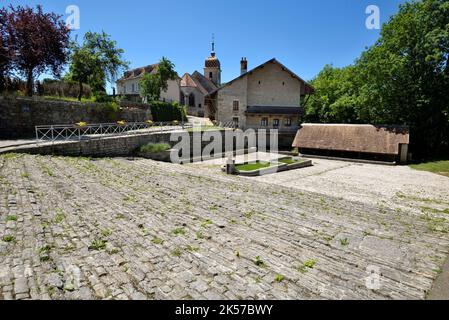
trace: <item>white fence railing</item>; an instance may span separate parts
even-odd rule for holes
[[[42,142],[71,141],[77,141],[95,139],[101,139],[106,137],[133,134],[142,134],[150,132],[162,132],[183,129],[192,127],[192,124],[186,123],[175,124],[171,122],[156,122],[151,124],[143,122],[134,122],[132,123],[126,123],[122,124],[114,123],[90,124],[84,125],[54,125],[36,126],[35,129],[37,143]]]

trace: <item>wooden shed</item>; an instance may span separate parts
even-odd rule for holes
[[[351,124],[303,124],[298,131],[293,144],[293,148],[298,148],[301,153],[305,155],[310,155],[347,158],[403,163],[407,162],[409,139],[409,128],[405,126],[382,126]]]

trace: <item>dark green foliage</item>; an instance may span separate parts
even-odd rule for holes
[[[143,146],[140,147],[139,151],[142,153],[153,153],[162,152],[170,149],[172,147],[168,144],[164,143],[160,143],[156,144],[147,144]]]
[[[84,43],[80,45],[74,41],[71,46],[71,60],[68,78],[79,83],[79,89],[80,93],[79,98],[80,101],[83,93],[82,83],[88,83],[95,95],[104,95],[107,81],[115,82],[119,73],[128,67],[128,62],[123,59],[124,50],[117,47],[116,41],[112,40],[108,34],[104,33],[87,32],[84,37]],[[100,102],[110,102],[108,101],[100,101],[95,99]]]
[[[150,103],[151,107],[151,111],[154,122],[170,122],[175,120],[180,121],[187,121],[185,108],[176,103],[167,103],[158,101],[154,101]]]
[[[369,123],[376,124],[409,125],[411,132],[411,150],[416,157],[430,157],[447,156],[449,148],[449,2],[445,0],[425,0],[402,4],[398,13],[382,28],[381,35],[376,44],[364,51],[355,64],[341,69],[327,65],[311,83],[317,91],[311,98],[306,106],[305,120],[311,122]]]
[[[149,101],[155,100],[159,100],[161,92],[166,91],[168,87],[168,80],[175,80],[177,76],[175,69],[175,65],[168,59],[163,56],[158,65],[156,73],[152,74],[152,73],[145,74],[141,81],[140,80],[141,95]]]

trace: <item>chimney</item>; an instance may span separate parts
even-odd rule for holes
[[[247,72],[248,67],[248,63],[246,57],[242,58],[242,59],[240,63],[241,67],[241,75],[242,75]]]

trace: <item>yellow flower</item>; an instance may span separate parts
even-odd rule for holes
[[[117,124],[121,126],[126,125],[126,122],[123,120],[119,120],[121,121],[117,121]]]
[[[80,122],[75,124],[80,127],[84,127],[88,125],[87,124],[86,122]]]
[[[151,126],[155,123],[151,120],[147,120],[146,123],[150,126]]]
[[[175,120],[173,121],[172,122],[173,125],[178,125],[179,123],[179,121]]]

